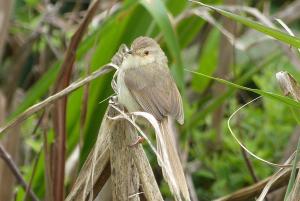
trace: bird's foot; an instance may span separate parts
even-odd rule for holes
[[[139,136],[138,137],[134,143],[129,145],[129,147],[134,147],[141,143],[142,143],[146,140],[144,139],[146,138]]]

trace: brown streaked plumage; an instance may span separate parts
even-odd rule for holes
[[[184,116],[181,96],[173,79],[169,70],[167,62],[167,58],[162,50],[155,40],[148,37],[139,37],[133,41],[129,54],[124,61],[119,69],[117,81],[118,95],[118,99],[121,104],[124,105],[129,112],[140,111],[144,111],[150,113],[159,121],[162,134],[162,139],[157,138],[157,145],[160,156],[164,162],[169,162],[176,181],[180,189],[173,189],[171,180],[166,173],[167,170],[162,166],[163,173],[177,201],[186,201],[190,200],[189,194],[182,166],[176,149],[174,135],[170,126],[172,119],[176,119],[182,125],[184,121]]]

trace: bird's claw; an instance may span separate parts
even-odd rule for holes
[[[139,136],[138,137],[134,143],[129,145],[129,147],[134,147],[141,143],[142,143],[146,140],[144,139],[146,138]]]

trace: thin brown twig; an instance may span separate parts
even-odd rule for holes
[[[46,113],[45,110],[44,110],[38,120],[33,130],[32,131],[30,136],[35,136],[37,131],[41,124]]]
[[[40,102],[30,107],[11,121],[6,124],[2,127],[0,129],[0,134],[2,134],[8,129],[19,123],[20,123],[27,119],[28,117],[42,109],[52,104],[56,101],[65,96],[71,93],[77,89],[85,85],[95,79],[109,72],[114,68],[115,68],[115,64],[110,63],[101,67],[90,75],[84,78],[74,82],[64,89],[55,94]]]
[[[23,201],[27,201],[28,199],[28,198],[30,191],[33,179],[34,179],[35,174],[38,162],[43,148],[41,147],[35,158],[35,159],[32,172],[29,182],[28,186],[27,186],[25,195]]]
[[[241,147],[241,151],[245,162],[248,170],[249,170],[249,172],[252,178],[255,183],[258,182],[258,179],[255,173],[252,162],[250,160],[248,155],[244,149],[242,148]]]
[[[249,156],[245,150],[241,147],[240,150],[241,148],[242,155],[246,166],[249,172],[251,177],[252,177],[254,183],[257,183],[259,180],[255,172],[252,162],[249,158]],[[240,123],[242,119],[240,116],[238,119],[237,117],[237,121],[236,125],[239,130],[241,126]],[[243,100],[245,100],[245,97],[242,97]]]
[[[272,177],[272,176],[269,177],[252,185],[238,190],[230,194],[219,198],[214,200],[215,201],[245,201],[255,197],[259,195],[262,191],[268,182]],[[286,171],[284,175],[283,175],[278,179],[274,182],[269,191],[270,192],[271,192],[280,188],[287,185],[288,182],[290,177],[291,171],[292,170],[287,170],[289,171]]]
[[[5,162],[9,168],[11,170],[17,181],[23,188],[24,190],[29,189],[29,195],[33,201],[39,201],[38,197],[35,194],[29,187],[25,180],[22,176],[20,171],[15,163],[2,145],[0,143],[0,156]]]

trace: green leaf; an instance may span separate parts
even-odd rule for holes
[[[186,69],[185,70],[187,71],[194,74],[201,76],[205,78],[208,78],[224,84],[228,86],[244,90],[253,92],[258,94],[286,104],[298,109],[300,109],[300,103],[290,98],[277,94],[257,89],[254,89],[242,86],[228,81],[223,79],[213,77],[197,72]]]
[[[29,107],[38,101],[41,97],[45,95],[49,89],[49,88],[56,78],[60,68],[58,63],[57,63],[51,67],[36,83],[33,87],[31,87],[29,91],[26,93],[26,97],[25,98],[22,102],[16,109],[10,117],[9,119],[13,118],[14,117],[24,111]]]
[[[160,29],[161,30],[171,55],[176,67],[174,77],[180,89],[183,89],[183,77],[184,73],[183,69],[183,65],[179,43],[176,35],[169,19],[167,10],[165,6],[162,2],[161,0],[141,0],[140,3],[146,8],[158,25]]]
[[[180,45],[182,49],[189,45],[195,38],[199,33],[200,30],[201,32],[201,29],[206,22],[205,21],[201,19],[199,21],[199,17],[195,16],[191,16],[181,21],[177,26],[177,31],[180,44]]]
[[[215,71],[217,69],[219,52],[218,48],[220,39],[220,33],[216,28],[212,30],[208,36],[207,40],[205,42],[203,50],[200,56],[200,60],[198,70],[198,72],[208,75],[212,75]],[[192,84],[193,88],[200,92],[202,92],[208,85],[210,80],[201,78],[198,76],[193,76]]]
[[[166,5],[169,11],[175,16],[175,15],[179,15],[187,5],[189,3],[185,0],[176,0],[176,3],[174,3],[174,0],[167,0],[166,3]]]
[[[33,7],[37,5],[40,1],[41,0],[25,0],[26,3],[31,7]]]

